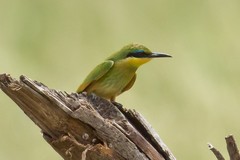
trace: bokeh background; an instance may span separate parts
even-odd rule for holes
[[[43,0],[39,1],[25,0],[0,0],[0,73],[8,73],[17,78],[23,74],[31,78],[42,82],[51,88],[70,92],[74,92],[78,86],[93,67],[102,61],[113,52],[132,42],[143,44],[154,51],[162,51],[170,54],[174,57],[170,59],[157,59],[141,67],[138,71],[138,78],[133,88],[129,91],[118,97],[117,101],[123,104],[128,108],[133,108],[143,114],[178,159],[190,160],[195,159],[216,159],[208,149],[207,142],[211,142],[227,156],[224,137],[229,134],[234,134],[240,146],[240,128],[239,124],[240,102],[240,8],[240,0],[183,0],[179,1],[161,0],[144,1],[140,0],[119,0],[115,1],[103,0],[99,1],[75,0],[68,1],[64,0]],[[40,129],[5,95],[0,91],[0,159],[9,160],[17,159],[32,160],[57,160],[62,158],[41,138]]]

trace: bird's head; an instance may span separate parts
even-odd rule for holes
[[[108,58],[108,60],[112,60],[116,62],[119,61],[124,61],[133,65],[137,67],[138,67],[143,64],[150,61],[153,58],[170,57],[172,57],[169,55],[164,53],[152,52],[146,47],[142,45],[136,44],[130,44],[124,47],[119,51],[114,54]]]

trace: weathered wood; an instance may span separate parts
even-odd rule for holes
[[[213,153],[217,159],[218,160],[225,160],[223,156],[212,144],[208,143],[208,146],[209,148]]]
[[[237,145],[233,136],[234,135],[230,135],[226,137],[225,138],[227,146],[228,153],[230,158],[230,160],[240,160],[240,155]],[[221,153],[214,147],[210,144],[208,144],[209,148],[214,154],[218,160],[225,160]]]
[[[10,77],[11,76],[3,73],[0,77],[0,87],[24,112],[33,122],[41,128],[45,140],[66,160],[75,160],[84,159],[105,160],[111,159],[120,160],[126,159],[133,160],[145,160],[149,159],[154,160],[175,160],[175,158],[171,152],[157,134],[140,114],[133,110],[124,109],[120,104],[115,104],[94,95],[88,95],[85,93],[80,94],[74,93],[70,94],[50,89],[41,83],[32,80],[24,76],[21,76],[19,81]]]
[[[236,143],[234,138],[233,135],[230,135],[226,137],[225,138],[227,146],[227,149],[229,154],[230,160],[240,160],[240,155],[239,150]]]

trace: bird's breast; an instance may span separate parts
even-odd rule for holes
[[[92,86],[92,92],[98,95],[103,97],[108,98],[114,97],[120,94],[122,91],[128,84],[132,79],[136,72],[137,68],[132,66],[128,64],[119,63],[115,63],[113,67],[111,68],[109,72],[104,75],[104,76],[94,83],[94,86]]]

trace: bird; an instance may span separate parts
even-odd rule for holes
[[[115,102],[116,97],[126,91],[130,89],[133,85],[136,79],[136,72],[139,67],[144,64],[148,62],[154,58],[168,57],[172,57],[171,55],[164,53],[155,52],[151,52],[148,48],[140,44],[132,43],[125,46],[117,52],[114,53],[110,56],[103,62],[98,65],[90,72],[81,85],[77,88],[77,93],[87,92],[87,94],[93,93],[98,96],[111,101]]]

